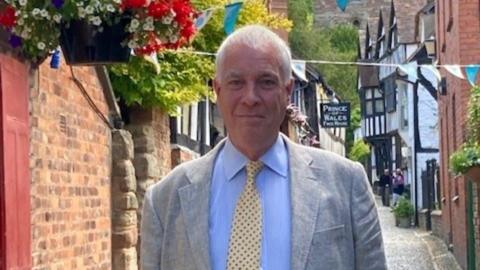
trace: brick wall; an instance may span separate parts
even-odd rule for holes
[[[466,106],[469,96],[469,84],[464,80],[458,79],[447,73],[443,73],[447,81],[447,95],[439,97],[439,106],[441,126],[441,164],[441,170],[440,174],[442,186],[442,195],[445,199],[442,206],[442,227],[444,239],[449,243],[453,243],[453,253],[462,267],[466,268],[467,263],[466,192],[466,183],[464,177],[453,177],[448,171],[448,158],[464,141]],[[480,62],[480,21],[480,0],[453,0],[451,1],[436,1],[437,27],[437,51],[440,64],[471,64]],[[478,204],[474,204],[474,211],[478,213]],[[475,229],[478,235],[479,229],[478,224]],[[477,241],[477,254],[480,249]],[[453,202],[453,198],[459,198]]]
[[[58,70],[49,69],[48,59],[31,78],[33,84],[30,95],[31,133],[30,160],[31,174],[31,202],[32,206],[31,221],[33,269],[111,269],[111,253],[110,162],[110,147],[111,137],[109,129],[92,110],[73,81],[68,66],[64,65]],[[104,115],[109,112],[95,72],[93,68],[74,68],[74,72]]]
[[[159,109],[153,109],[153,127],[155,139],[156,153],[157,158],[160,170],[160,176],[162,177],[166,175],[171,169],[173,167],[170,155],[171,148],[170,143],[170,130],[169,115]]]

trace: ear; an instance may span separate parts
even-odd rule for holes
[[[294,81],[295,80],[291,79],[286,83],[285,88],[287,98],[287,102],[291,101],[290,100],[291,95],[293,91],[294,85]]]
[[[214,78],[213,83],[212,85],[216,95],[218,98],[218,96],[220,92],[220,84],[217,78]]]

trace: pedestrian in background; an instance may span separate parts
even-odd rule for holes
[[[215,79],[213,85],[228,134],[229,135],[204,157],[179,165],[163,179],[148,189],[145,195],[141,231],[141,262],[143,270],[174,270],[194,269],[211,270],[326,270],[335,269],[382,270],[387,269],[380,225],[373,195],[364,170],[361,165],[330,152],[294,143],[279,132],[293,88],[290,51],[284,41],[273,32],[262,26],[247,26],[236,31],[223,42],[217,54]]]
[[[402,172],[400,168],[397,168],[396,171],[395,175],[393,178],[393,207],[395,207],[399,199],[402,195],[404,191],[404,177]]]
[[[379,184],[382,201],[383,206],[389,206],[390,204],[389,200],[391,181],[391,176],[388,169],[384,169],[384,174],[380,177]]]

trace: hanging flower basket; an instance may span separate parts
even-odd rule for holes
[[[73,20],[68,24],[62,24],[61,29],[60,42],[67,64],[72,65],[95,65],[128,62],[129,58],[131,54],[131,50],[124,42],[127,38],[129,34],[124,30],[130,21],[130,17],[124,15],[118,22],[111,25],[105,23],[101,27],[103,31],[98,31],[99,27],[95,27],[84,20]]]
[[[0,27],[4,28],[9,34],[9,42],[15,50],[34,63],[40,63],[61,45],[67,62],[72,65],[86,65],[116,63],[128,61],[130,51],[134,50],[136,55],[144,55],[166,49],[175,49],[190,42],[195,32],[194,20],[197,15],[189,0],[61,0],[5,0],[0,3]]]

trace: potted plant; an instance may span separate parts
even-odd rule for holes
[[[450,168],[453,173],[457,175],[465,175],[470,180],[480,182],[480,146],[479,142],[480,138],[480,86],[475,86],[471,89],[471,93],[468,106],[466,141],[459,150],[455,151],[450,157]]]
[[[196,14],[188,0],[173,0],[169,1],[151,0],[6,0],[0,11],[0,25],[10,33],[10,44],[19,50],[26,57],[34,62],[40,62],[61,44],[68,64],[88,64],[118,62],[123,62],[127,61],[132,48],[138,55],[147,54],[167,48],[172,49],[177,48],[190,40],[195,32],[194,21]]]
[[[393,208],[393,212],[395,217],[395,222],[396,226],[403,228],[409,228],[411,224],[411,218],[414,214],[414,210],[413,206],[410,201],[403,196],[402,196],[397,203],[397,205]]]

